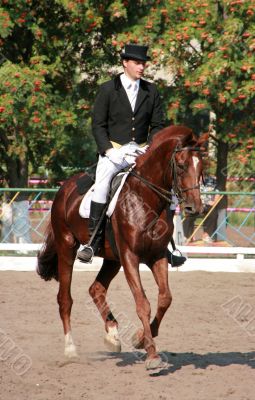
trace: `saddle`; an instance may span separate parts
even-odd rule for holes
[[[81,202],[80,206],[79,211],[80,216],[84,218],[89,218],[90,210],[90,205],[93,192],[93,188],[94,180],[90,175],[85,174],[78,178],[76,182],[77,190],[80,195],[85,195]],[[112,179],[106,205],[107,207],[107,216],[111,217],[116,205],[119,194],[129,173],[130,168],[126,168],[117,173]]]

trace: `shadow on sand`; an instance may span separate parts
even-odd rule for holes
[[[164,365],[159,371],[150,371],[151,376],[167,375],[181,369],[182,367],[192,365],[197,369],[205,369],[208,367],[213,365],[223,367],[233,365],[243,365],[251,368],[255,368],[255,351],[251,352],[247,352],[243,353],[239,352],[223,352],[200,354],[191,352],[181,353],[161,352],[159,353],[163,361]],[[122,367],[133,365],[139,363],[144,363],[146,356],[144,352],[135,351],[133,352],[111,353],[112,352],[97,352],[93,357],[93,361],[103,361],[111,359],[116,360],[116,365]]]

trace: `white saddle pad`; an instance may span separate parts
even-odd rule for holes
[[[93,193],[94,191],[94,186],[96,185],[92,185],[92,186],[87,192],[84,196],[81,202],[79,209],[79,213],[81,217],[85,218],[89,218],[90,211],[90,207]]]
[[[89,218],[91,202],[94,190],[94,185],[93,185],[84,196],[81,202],[79,209],[79,213],[81,217],[85,218]],[[109,204],[106,214],[110,218],[115,208],[118,198],[118,197],[128,175],[129,175],[129,171],[126,171],[128,172],[124,172],[120,174],[123,175],[120,185],[117,190]]]

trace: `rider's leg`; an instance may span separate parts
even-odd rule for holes
[[[85,246],[82,250],[78,252],[77,256],[80,261],[85,262],[90,262],[93,257],[94,254],[98,249],[101,243],[102,237],[103,229],[101,224],[97,231],[95,236],[91,244],[89,245],[85,245]],[[89,221],[88,227],[89,231],[89,238],[91,238],[94,231],[98,224],[105,206],[105,204],[99,203],[92,201],[91,202]]]
[[[133,163],[137,155],[133,156],[129,155],[129,159],[127,155],[133,153],[140,146],[131,144],[123,145],[119,150],[122,155],[122,160],[118,163],[113,162],[106,156],[99,156],[99,159],[96,172],[96,177],[93,196],[92,197],[91,211],[89,221],[89,227],[90,239],[94,230],[98,224],[103,210],[107,201],[111,179],[117,172]],[[90,246],[85,246],[77,255],[79,260],[85,262],[90,262],[94,254],[98,249],[101,243],[104,229],[100,226]]]
[[[114,175],[121,169],[121,166],[118,166],[110,161],[107,157],[100,156],[99,159],[96,172],[96,178],[95,182],[94,191],[92,198],[89,221],[89,237],[91,237],[95,229],[98,224],[106,204],[111,180]],[[101,224],[90,246],[85,245],[85,246],[82,250],[78,252],[77,256],[80,261],[85,262],[90,262],[94,254],[98,249],[102,241],[103,232],[103,228]]]

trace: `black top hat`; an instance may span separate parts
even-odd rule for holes
[[[148,56],[147,55],[148,46],[144,46],[135,44],[126,44],[124,50],[121,54],[121,58],[124,59],[130,59],[135,60],[146,61],[150,60],[150,57]]]

